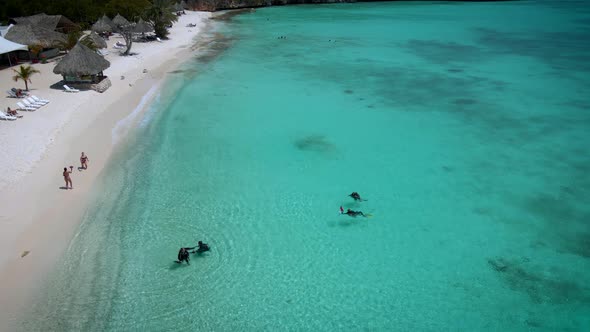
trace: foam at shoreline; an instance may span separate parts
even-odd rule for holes
[[[131,113],[124,118],[118,121],[113,128],[111,137],[112,139],[113,145],[116,145],[119,141],[131,127],[134,121],[141,112],[145,109],[147,105],[151,100],[152,104],[157,97],[158,89],[160,88],[160,84],[156,84],[149,90],[144,94],[139,103]],[[142,122],[146,120],[145,116]]]

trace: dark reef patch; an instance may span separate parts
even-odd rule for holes
[[[539,235],[540,238],[551,240],[556,251],[576,255],[585,258],[590,258],[590,212],[587,208],[583,208],[586,196],[584,192],[579,193],[570,189],[564,195],[558,195],[554,196],[547,194],[537,194],[531,197],[525,198],[520,207],[541,222],[541,227],[542,231]]]
[[[524,209],[536,217],[541,219],[545,222],[550,224],[557,225],[567,223],[575,219],[576,217],[576,211],[568,201],[545,194],[541,194],[525,199]]]
[[[477,103],[477,101],[473,99],[461,98],[453,100],[453,104],[462,106],[473,105]]]
[[[454,168],[449,166],[444,165],[440,167],[442,168],[441,169],[446,172],[449,173],[453,172],[454,170]]]
[[[296,140],[294,144],[296,148],[302,151],[308,151],[324,153],[331,153],[336,151],[335,145],[328,141],[325,136],[321,135],[310,135],[297,140]]]
[[[234,39],[233,37],[229,37],[222,34],[216,33],[216,34],[202,38],[201,38],[199,42],[193,45],[191,49],[199,51],[195,57],[196,60],[203,64],[212,62],[214,60],[218,57],[225,51],[232,46]]]
[[[555,68],[566,68],[584,71],[590,70],[590,49],[586,46],[590,37],[590,31],[582,29],[574,31],[563,31],[520,33],[522,34],[509,33],[497,30],[485,28],[478,28],[474,30],[479,36],[478,40],[482,45],[486,45],[491,53],[534,57],[542,61]],[[566,53],[562,50],[568,50]]]
[[[402,45],[414,54],[431,62],[439,64],[445,64],[451,62],[472,62],[479,61],[487,55],[478,47],[470,45],[453,42],[448,42],[433,40],[411,40]]]
[[[235,16],[247,13],[255,12],[255,8],[241,8],[243,9],[239,9],[229,10],[224,12],[220,14],[215,15],[209,18],[212,20],[225,21],[231,21]]]
[[[569,107],[579,111],[583,111],[585,112],[590,110],[590,102],[589,102],[585,100],[570,100],[572,101],[565,102],[561,104],[561,105]]]
[[[537,303],[564,304],[574,302],[586,305],[590,305],[590,290],[586,285],[577,283],[570,280],[546,273],[543,269],[534,269],[526,262],[501,258],[487,259],[490,266],[512,290],[527,294],[531,300]]]

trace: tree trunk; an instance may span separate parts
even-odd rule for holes
[[[24,80],[25,84],[25,91],[28,91],[28,84],[27,80]]]
[[[125,55],[129,55],[131,48],[132,44],[131,37],[127,43],[127,48],[124,54]]]

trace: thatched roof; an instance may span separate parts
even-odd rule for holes
[[[10,20],[18,25],[31,25],[44,28],[49,30],[62,32],[74,30],[80,28],[78,26],[66,17],[62,15],[48,15],[44,13],[33,15],[31,16],[14,18]]]
[[[111,19],[105,14],[102,14],[104,15],[100,18],[103,20],[108,23],[111,27],[115,27],[115,25]]]
[[[90,39],[94,45],[98,48],[107,48],[107,44],[105,40],[95,32],[91,32],[90,34],[84,37],[84,39]]]
[[[149,32],[154,31],[154,28],[149,24],[141,19],[134,25],[133,32],[138,33],[145,33]]]
[[[56,47],[62,42],[66,42],[67,36],[64,34],[43,28],[41,27],[27,24],[25,25],[15,25],[8,31],[4,37],[9,40],[17,43],[31,46],[32,45],[40,45],[45,48]]]
[[[118,13],[112,21],[115,26],[126,26],[130,24],[131,23],[124,18],[124,17],[119,14]]]
[[[113,31],[113,24],[111,20],[105,15],[102,16],[97,22],[92,25],[92,31],[99,32],[99,33],[104,32],[109,32]]]
[[[110,62],[105,59],[89,48],[79,43],[73,47],[65,57],[54,67],[53,72],[56,74],[60,74],[66,76],[95,75],[110,67]]]

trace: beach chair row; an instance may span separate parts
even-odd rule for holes
[[[15,111],[35,111],[41,107],[49,103],[49,100],[43,99],[33,95],[22,99],[16,103],[18,107]],[[15,112],[15,114],[9,114],[1,110],[0,115],[0,120],[15,120],[18,118],[22,117],[22,115],[19,115]],[[13,110],[9,110],[9,112]]]
[[[8,97],[15,98],[23,99],[29,97],[30,97],[28,92],[23,90],[19,89],[12,88],[11,90],[7,90],[6,92],[8,96]],[[66,92],[78,92],[81,90],[73,88],[65,84],[63,85],[65,93]]]

